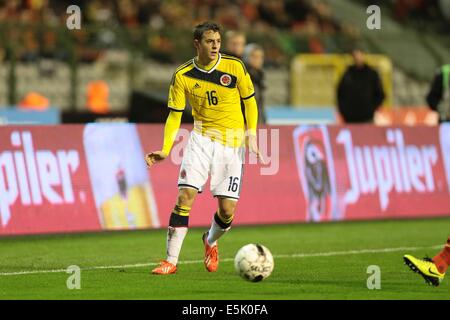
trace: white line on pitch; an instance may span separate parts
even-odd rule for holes
[[[296,258],[319,257],[362,254],[373,253],[380,253],[416,251],[426,249],[437,249],[442,248],[443,244],[425,247],[403,247],[391,248],[369,249],[342,251],[311,253],[284,254],[274,255],[274,258]],[[143,263],[119,265],[103,266],[97,266],[81,268],[81,270],[117,269],[136,268],[154,266],[159,263]],[[29,275],[30,274],[59,273],[66,273],[68,269],[54,269],[52,270],[32,270],[13,272],[6,272],[0,273],[0,276]],[[180,261],[179,264],[191,264],[202,263],[204,260],[188,260],[184,261]],[[222,262],[229,262],[235,260],[232,258],[221,259]]]

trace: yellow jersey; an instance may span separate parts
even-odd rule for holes
[[[177,111],[183,111],[188,100],[191,107],[194,120],[194,130],[199,133],[225,145],[236,147],[242,146],[245,134],[245,126],[241,106],[241,100],[251,99],[254,95],[254,88],[250,76],[241,60],[235,57],[219,53],[217,60],[209,70],[205,70],[199,67],[193,59],[178,67],[173,75],[169,91],[168,108]]]

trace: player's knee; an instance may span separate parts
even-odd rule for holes
[[[226,200],[225,199],[219,202],[219,207],[220,215],[225,218],[228,219],[232,218],[234,216],[236,208],[236,201]]]
[[[230,212],[226,212],[228,213],[222,212],[220,209],[215,213],[214,218],[214,219],[217,225],[218,225],[223,229],[229,229],[231,226],[232,222],[234,218],[234,214],[230,214]]]
[[[177,201],[177,205],[190,206],[188,207],[192,206],[192,204],[194,200],[197,193],[197,191],[192,189],[185,188],[179,190]]]
[[[223,209],[222,208],[218,211],[220,216],[224,219],[229,220],[233,218],[234,216],[235,208],[231,208]]]
[[[234,216],[236,206],[235,202],[228,201],[224,202],[222,201],[219,206],[219,208],[215,214],[214,218],[217,224],[223,229],[229,229],[231,226]]]

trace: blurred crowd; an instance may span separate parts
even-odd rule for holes
[[[0,0],[0,61],[9,55],[4,44],[13,41],[17,44],[18,59],[22,61],[34,61],[40,57],[68,59],[72,52],[76,52],[78,60],[89,62],[98,59],[106,48],[128,47],[132,45],[147,57],[168,63],[181,62],[192,54],[193,50],[189,36],[193,25],[207,20],[212,20],[222,25],[225,30],[239,30],[247,33],[250,40],[263,46],[266,52],[267,64],[278,66],[288,62],[290,57],[299,52],[322,53],[330,53],[346,51],[350,46],[347,42],[357,42],[359,35],[357,27],[336,20],[328,0],[135,0]],[[446,15],[450,16],[450,0],[393,0],[388,2],[379,0],[354,0],[389,7],[393,16],[400,21],[405,22],[409,19],[424,19],[448,27],[449,23],[445,19]],[[67,7],[74,4],[81,8],[82,20],[82,29],[69,35],[75,46],[68,47],[66,39],[60,39],[64,29],[68,15]],[[2,32],[2,22],[22,23],[25,29]],[[54,30],[41,30],[32,24],[44,24],[48,26],[54,26]],[[126,31],[121,39],[112,29],[123,27]],[[93,33],[88,26],[99,26]]]
[[[285,1],[273,0],[164,0],[122,0],[114,1],[94,0],[86,3],[86,19],[90,22],[97,22],[114,21],[122,25],[133,27],[140,25],[147,25],[154,29],[160,29],[166,26],[189,28],[196,24],[206,20],[212,20],[220,24],[225,28],[230,29],[261,31],[269,31],[273,29],[294,31],[315,29],[324,32],[337,32],[340,28],[339,23],[334,20],[329,6],[325,0],[289,0]]]
[[[394,7],[394,15],[397,20],[404,22],[409,19],[440,20],[447,23],[450,22],[450,0],[395,0],[393,5]]]
[[[401,23],[408,23],[408,25],[415,25],[422,30],[425,28],[430,29],[430,31],[445,32],[450,32],[450,0],[393,0],[389,1],[381,0],[356,0],[362,2],[366,5],[370,5],[375,4],[380,6],[389,10],[390,15],[397,21]]]
[[[127,27],[148,26],[154,29],[160,29],[166,26],[190,28],[197,23],[207,20],[213,20],[230,29],[267,31],[274,28],[279,29],[296,31],[304,29],[315,29],[325,32],[335,32],[340,29],[340,25],[333,17],[328,1],[321,0],[189,0],[82,0],[4,0],[0,2],[0,21],[40,22],[55,23],[64,19],[66,9],[69,5],[76,4],[82,9],[83,18],[86,23],[98,23],[119,24]]]
[[[144,30],[152,34],[144,39],[139,38],[137,42],[146,44],[151,56],[165,62],[178,62],[177,53],[182,50],[178,45],[180,38],[167,30],[187,30],[188,34],[194,25],[206,20],[212,20],[222,25],[225,30],[238,30],[260,35],[260,39],[267,52],[268,63],[281,64],[286,53],[299,51],[317,53],[330,52],[336,49],[336,45],[327,40],[323,36],[331,38],[338,33],[356,37],[357,29],[336,20],[327,1],[322,0],[147,0],[4,0],[0,3],[0,22],[19,22],[23,24],[43,23],[55,26],[64,26],[67,15],[66,10],[69,5],[75,4],[81,8],[83,26],[104,26],[102,32],[94,37],[82,30],[75,34],[77,42],[91,49],[83,48],[82,60],[90,61],[97,58],[101,50],[96,50],[95,47],[113,46],[114,38],[110,32],[106,31],[107,27],[121,26],[129,30]],[[31,61],[40,54],[60,57],[68,56],[61,50],[57,53],[52,52],[52,48],[57,48],[57,36],[54,31],[38,35],[32,27],[20,34],[23,46],[19,59],[26,61]],[[302,38],[302,46],[297,43],[297,38]],[[190,44],[191,39],[184,39]]]

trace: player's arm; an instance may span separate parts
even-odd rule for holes
[[[238,83],[238,87],[245,109],[246,122],[247,128],[246,136],[248,140],[247,139],[247,144],[250,152],[255,153],[260,161],[264,164],[264,160],[259,150],[257,142],[257,132],[258,114],[258,110],[257,103],[255,97],[253,84],[250,77],[244,66],[243,68],[241,78]]]
[[[254,95],[251,97],[243,100],[244,105],[245,109],[245,113],[247,130],[247,134],[249,135],[256,136],[257,127],[258,119],[258,109],[256,100],[254,96]]]
[[[185,107],[185,98],[184,89],[177,74],[175,74],[172,79],[169,92],[168,105],[170,111],[165,124],[163,145],[162,150],[153,152],[146,154],[145,159],[148,167],[152,166],[153,164],[163,160],[169,155],[181,124],[182,113]]]
[[[246,119],[247,125],[247,131],[246,135],[247,139],[247,144],[250,152],[256,154],[261,163],[265,162],[260,151],[259,150],[257,142],[257,133],[258,113],[257,102],[254,96],[244,100],[245,112]]]
[[[163,147],[161,151],[155,151],[150,153],[146,155],[146,162],[149,167],[155,163],[164,160],[169,154],[171,150],[179,129],[181,122],[182,112],[171,110],[167,118],[165,125],[164,134],[164,138]]]

